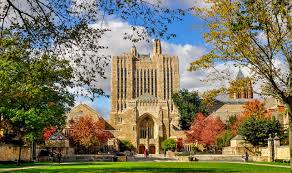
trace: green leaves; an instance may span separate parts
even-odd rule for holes
[[[253,1],[249,0],[243,1],[215,0],[207,0],[211,7],[195,7],[195,13],[205,21],[208,28],[204,34],[204,38],[206,42],[211,44],[211,51],[200,57],[190,64],[190,71],[213,68],[217,64],[222,64],[228,62],[234,64],[238,64],[243,66],[249,68],[255,79],[254,81],[261,81],[262,88],[269,88],[266,90],[261,90],[262,95],[268,95],[279,98],[286,104],[291,104],[292,94],[291,89],[292,83],[290,77],[292,62],[291,58],[292,54],[291,50],[292,44],[291,24],[292,22],[291,9],[288,0],[279,1],[275,0],[261,1]],[[222,80],[218,76],[218,80]]]
[[[161,146],[164,151],[172,150],[173,152],[176,148],[176,140],[172,139],[167,139],[163,141]]]
[[[205,113],[207,112],[205,106],[203,105],[201,100],[197,92],[190,92],[186,89],[182,89],[177,93],[173,94],[172,98],[174,102],[174,103],[178,109],[180,116],[180,126],[183,130],[187,130],[189,129],[195,115],[199,112]]]
[[[270,133],[273,137],[274,136],[276,132],[280,137],[283,133],[281,125],[279,121],[274,119],[274,117],[271,121],[270,119],[257,118],[253,116],[249,118],[239,126],[238,131],[238,133],[242,136],[250,143],[255,146],[264,145],[266,145]]]
[[[33,141],[39,138],[42,132],[45,127],[56,126],[61,127],[65,122],[65,113],[69,107],[73,104],[74,98],[72,94],[68,92],[73,77],[71,68],[68,61],[60,60],[57,58],[46,54],[36,57],[31,57],[29,54],[29,49],[28,44],[17,38],[1,38],[0,42],[2,50],[0,54],[0,113],[5,121],[9,123],[12,131],[22,131],[21,138],[25,140]],[[3,129],[8,129],[8,127],[4,125]]]

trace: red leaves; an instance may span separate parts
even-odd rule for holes
[[[215,118],[211,117],[206,118],[202,113],[198,113],[196,117],[191,126],[191,128],[189,132],[187,134],[187,141],[190,142],[196,143],[197,142],[204,145],[214,145],[217,138],[217,136],[220,134],[225,130],[225,125],[219,118]]]
[[[52,135],[56,132],[57,128],[55,127],[51,127],[49,128],[45,128],[43,132],[43,138],[44,140],[48,140],[50,137]]]
[[[81,145],[87,146],[91,146],[106,142],[108,138],[112,137],[112,134],[108,132],[104,131],[104,124],[102,121],[104,120],[94,120],[92,117],[88,116],[82,116],[78,121],[71,123],[72,132],[70,135],[70,136],[73,140]]]

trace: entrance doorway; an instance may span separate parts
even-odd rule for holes
[[[144,145],[140,145],[139,148],[139,154],[144,154],[145,148],[145,146]]]
[[[151,154],[155,154],[155,147],[156,146],[152,145],[150,146],[149,147],[149,153]]]

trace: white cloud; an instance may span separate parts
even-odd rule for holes
[[[168,43],[163,41],[162,44],[162,50],[164,54],[174,55],[179,57],[180,69],[180,80],[181,88],[185,88],[195,90],[199,90],[205,87],[205,83],[201,82],[200,79],[204,78],[205,74],[202,72],[191,72],[187,71],[190,62],[194,60],[202,55],[206,52],[206,49],[202,47],[186,44],[184,45]],[[132,31],[130,25],[124,22],[117,20],[112,19],[107,21],[103,26],[111,28],[111,31],[106,33],[99,41],[105,46],[108,46],[108,49],[103,50],[97,53],[100,54],[113,56],[122,54],[124,52],[129,52],[133,44],[130,40],[123,40],[124,33],[128,33]],[[98,85],[107,92],[107,94],[110,94],[110,88],[111,66],[107,66],[106,72],[107,80],[99,80]],[[144,54],[148,54],[152,52],[152,44],[145,41],[141,41],[135,45],[139,53]],[[104,103],[96,103],[96,102],[89,105],[94,105],[94,108],[98,108]],[[89,103],[91,102],[83,99],[77,99],[77,103],[83,102]],[[102,112],[105,113],[106,118],[110,110],[105,111],[103,108]],[[100,27],[99,23],[91,26],[94,27]],[[108,106],[105,108],[108,109]]]

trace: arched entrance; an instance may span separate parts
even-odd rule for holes
[[[144,145],[139,145],[139,154],[144,154],[145,149],[146,149]]]
[[[147,114],[144,114],[144,115],[140,117],[137,123],[137,130],[138,146],[139,146],[138,152],[141,153],[141,151],[146,149],[147,150],[149,154],[154,154],[156,153],[155,135],[155,124],[153,119],[151,115]],[[143,145],[144,148],[141,147],[141,149],[139,148]],[[143,152],[144,154],[144,151]]]
[[[149,148],[149,153],[151,154],[155,154],[155,146],[154,145],[150,145]]]

